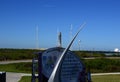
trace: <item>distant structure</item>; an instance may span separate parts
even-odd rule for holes
[[[58,47],[62,47],[62,36],[61,32],[59,32],[58,37]]]
[[[80,46],[81,40],[78,40],[79,50],[80,52]]]
[[[117,47],[116,49],[115,47],[114,52],[120,52],[120,51]]]
[[[70,28],[70,41],[71,41],[73,36],[72,35],[72,31],[73,27],[71,23]],[[72,45],[70,49],[72,50]]]
[[[38,30],[38,26],[36,26],[36,49],[39,49],[39,41]]]

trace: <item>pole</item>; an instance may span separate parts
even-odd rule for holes
[[[31,78],[32,82],[36,82],[35,71],[35,58],[33,58],[32,61],[32,80]]]
[[[41,51],[38,55],[38,82],[42,82],[42,53]]]

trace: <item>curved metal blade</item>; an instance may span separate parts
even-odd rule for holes
[[[85,23],[83,24],[82,24],[80,28],[76,34],[71,41],[68,46],[63,52],[55,66],[49,79],[48,82],[59,82],[59,75],[61,66],[64,59],[65,55],[71,46],[73,42],[79,33],[82,29],[84,27]]]

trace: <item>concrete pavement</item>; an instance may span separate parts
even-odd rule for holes
[[[28,62],[32,62],[32,58],[31,60],[19,60],[7,61],[0,61],[0,64],[6,64],[15,63]]]
[[[23,76],[31,76],[31,74],[20,73],[16,73],[8,72],[6,74],[6,82],[18,82],[22,77]]]
[[[120,74],[120,72],[116,72],[112,73],[94,73],[90,75],[92,76],[103,75],[116,75]]]

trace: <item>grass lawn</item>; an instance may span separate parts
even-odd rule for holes
[[[32,67],[32,63],[30,62],[31,63],[25,62],[23,63],[18,63],[8,64],[0,65],[0,71],[12,72],[16,72],[27,73],[31,73]]]
[[[120,82],[120,75],[101,75],[99,76],[92,76],[92,82]],[[26,76],[22,77],[22,79],[18,82],[31,82],[31,77],[29,76]]]
[[[31,82],[31,77],[29,76],[23,76],[19,82]]]
[[[23,76],[19,82],[31,82],[31,77],[29,76]],[[38,80],[35,81],[38,82]]]
[[[99,76],[92,76],[92,82],[120,82],[120,75],[101,75]]]

